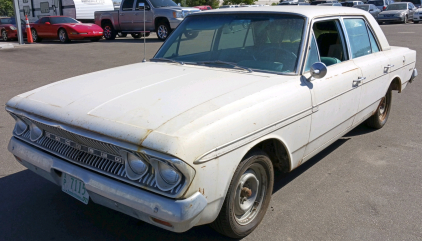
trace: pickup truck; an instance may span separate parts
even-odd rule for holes
[[[95,11],[94,18],[95,23],[103,28],[104,36],[106,40],[114,40],[117,34],[124,37],[129,33],[135,38],[139,38],[142,36],[149,36],[150,32],[156,32],[159,39],[164,41],[168,37],[172,30],[176,28],[186,15],[201,11],[197,8],[181,7],[171,0],[123,0],[119,10],[109,11]],[[144,27],[144,6],[145,8],[145,30]]]

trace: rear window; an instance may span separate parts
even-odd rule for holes
[[[376,6],[384,6],[384,2],[382,1],[368,1],[368,4],[372,4]]]

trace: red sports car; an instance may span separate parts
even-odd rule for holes
[[[11,17],[3,17],[5,18],[0,18],[0,27],[1,37],[4,41],[8,41],[12,39],[17,39],[17,28],[15,18]],[[25,26],[25,22],[22,21],[22,25],[23,33],[24,37],[26,37]]]
[[[82,23],[72,18],[63,16],[51,16],[47,17],[43,17],[38,20],[35,23],[31,24],[30,23],[32,36],[34,42],[39,42],[43,39],[58,39],[64,43],[69,42],[72,40],[78,40],[89,39],[92,41],[97,41],[101,39],[103,35],[103,29],[97,25],[91,24]]]

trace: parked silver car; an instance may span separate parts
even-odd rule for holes
[[[356,8],[361,9],[368,12],[376,19],[378,19],[379,13],[380,15],[381,10],[376,7],[375,5],[371,4],[365,4],[361,5],[357,5],[353,7]]]
[[[378,23],[381,24],[385,22],[401,22],[405,24],[407,23],[410,18],[413,22],[413,18],[414,12],[418,9],[410,2],[400,2],[398,3],[393,3],[389,5],[388,6],[385,11],[384,11],[378,15]]]

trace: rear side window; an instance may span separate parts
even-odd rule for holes
[[[366,25],[363,19],[344,19],[345,28],[348,35],[351,50],[352,58],[356,58],[370,54],[372,51],[370,41],[369,39]]]
[[[133,7],[134,0],[124,0],[122,7],[122,11],[132,11]]]
[[[373,34],[371,30],[368,28],[367,28],[370,40],[372,53],[379,52],[379,48],[377,44]]]
[[[318,51],[317,46],[314,35],[312,33],[311,43],[310,48],[308,52],[308,56],[305,68],[305,72],[309,71],[312,64],[317,63],[315,62],[320,62],[319,54]]]

